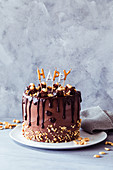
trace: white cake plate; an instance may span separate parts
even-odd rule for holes
[[[81,129],[80,130],[80,136],[83,138],[87,137],[91,140],[85,145],[78,145],[73,142],[73,141],[65,143],[64,142],[62,143],[50,143],[38,142],[30,140],[27,140],[22,134],[22,126],[21,124],[19,125],[12,130],[9,134],[12,139],[17,142],[26,146],[34,147],[37,148],[48,149],[52,149],[56,150],[58,149],[62,150],[60,149],[75,149],[87,147],[93,145],[94,145],[101,142],[107,138],[107,134],[105,132],[101,132],[93,134],[90,134],[86,132]]]

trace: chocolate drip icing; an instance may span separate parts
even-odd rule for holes
[[[25,110],[24,117],[25,115],[25,120],[27,120],[27,107],[28,99],[26,97],[25,102]]]
[[[71,113],[72,119],[72,123],[74,123],[74,105],[75,101],[74,103],[75,99],[74,96],[71,100]]]
[[[22,119],[23,117],[23,113],[24,115],[23,110],[23,106],[24,102],[23,101],[23,96],[22,98]]]
[[[33,100],[29,101],[29,126],[31,126],[31,109],[32,101]]]
[[[45,110],[45,104],[46,100],[44,99],[42,99],[42,128],[44,128],[44,117],[45,115],[44,116]]]
[[[51,99],[49,99],[49,107],[52,108],[53,104],[53,100]]]
[[[60,112],[60,107],[59,104],[60,106],[59,99],[57,99],[57,100],[57,112]]]
[[[82,102],[81,93],[80,91],[77,91],[77,95],[78,94],[80,98],[80,102]]]
[[[78,107],[77,120],[81,119],[79,118],[80,106],[80,100],[82,99],[78,98]]]
[[[66,105],[66,99],[64,99],[63,102],[63,117],[61,118],[65,119],[66,117],[65,113]]]
[[[37,106],[37,125],[39,125],[39,111],[40,99],[38,99]]]
[[[71,101],[71,111],[72,123],[74,123],[74,111],[75,107],[74,109],[75,105],[74,107],[75,100],[75,96],[72,97],[74,98],[65,98],[63,101],[63,119],[67,118],[66,117],[66,102],[68,105]],[[79,106],[78,107],[78,115],[79,113]],[[79,100],[78,103],[79,104]]]
[[[35,105],[37,105],[38,100],[35,96],[33,99],[34,106]]]

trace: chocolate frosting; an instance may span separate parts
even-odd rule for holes
[[[41,97],[41,92],[42,91],[37,91],[38,95],[40,92],[40,95],[37,96],[36,94],[36,90],[33,91],[35,92],[34,94],[29,93],[29,92],[28,87],[23,94],[22,101],[22,113],[24,122],[34,131],[48,132],[46,131],[48,131],[47,127],[52,125],[53,127],[58,128],[61,126],[64,127],[62,126],[69,128],[74,125],[76,125],[74,130],[78,129],[77,125],[77,121],[80,120],[80,103],[82,100],[80,91],[78,91],[74,90],[72,94],[71,92],[71,95],[66,95],[64,90],[62,90],[63,97],[61,94],[61,96],[53,95],[53,91],[51,94],[52,94],[51,97],[42,95],[44,97]],[[25,92],[27,91],[28,93]]]

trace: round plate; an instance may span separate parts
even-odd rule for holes
[[[78,145],[73,142],[73,141],[65,143],[64,142],[62,143],[52,143],[36,142],[31,140],[27,140],[22,134],[22,126],[21,124],[19,125],[12,130],[9,135],[10,135],[11,138],[15,141],[21,144],[32,147],[47,149],[74,149],[86,147],[96,144],[100,142],[101,142],[107,138],[107,134],[105,132],[101,132],[93,134],[90,134],[80,129],[80,136],[84,138],[87,137],[91,140],[85,145]]]

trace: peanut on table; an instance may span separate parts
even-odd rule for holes
[[[13,119],[13,124],[8,122],[0,122],[0,130],[7,129],[12,129],[12,128],[17,126],[19,122],[20,123],[22,122],[19,120]],[[17,124],[14,124],[15,123]]]

